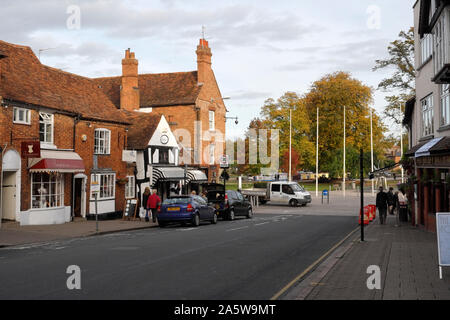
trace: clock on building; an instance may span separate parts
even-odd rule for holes
[[[160,138],[160,142],[163,144],[167,144],[169,140],[169,137],[168,136],[164,134],[164,136],[163,134]]]

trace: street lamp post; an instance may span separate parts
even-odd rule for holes
[[[319,137],[319,109],[317,106],[317,118],[316,135],[316,197],[318,197],[318,155],[319,149],[318,145]]]
[[[289,112],[290,110],[290,115],[289,120],[290,118],[290,122],[289,127],[290,125],[289,132],[289,181],[290,183],[292,179],[291,170],[292,152],[292,110],[290,107]]]
[[[343,195],[345,198],[346,192],[346,184],[345,186],[346,178],[346,107],[344,104],[343,113],[344,132],[343,149]]]
[[[370,123],[371,147],[371,172],[375,171],[374,170],[374,164],[373,147],[373,135],[372,112],[372,108],[370,108]],[[371,186],[372,196],[374,195],[374,181],[372,178],[371,182]]]

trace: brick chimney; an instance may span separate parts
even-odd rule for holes
[[[135,53],[130,51],[129,47],[125,52],[125,57],[122,61],[122,82],[120,94],[120,108],[131,111],[139,109],[140,105],[140,100],[138,82],[138,61],[135,57]]]
[[[208,78],[208,76],[211,72],[211,60],[212,54],[207,41],[204,39],[200,39],[200,42],[196,49],[197,58],[198,83],[206,83]]]

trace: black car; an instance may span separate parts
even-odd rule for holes
[[[232,190],[228,190],[224,192],[224,184],[215,184],[211,183],[209,184],[204,184],[203,187],[204,192],[206,192],[206,196],[208,200],[208,204],[213,206],[217,210],[219,217],[229,220],[233,220],[237,216],[244,216],[248,218],[252,218],[253,214],[252,207],[251,203],[245,199],[243,195],[240,192]]]

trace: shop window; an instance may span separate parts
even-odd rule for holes
[[[43,208],[60,207],[64,206],[64,188],[63,175],[58,173],[32,173],[31,177],[32,191],[32,208],[35,209]]]
[[[135,198],[135,177],[133,176],[129,176],[127,177],[128,181],[125,186],[125,198],[130,199],[131,197],[131,199]]]
[[[106,174],[95,174],[91,175],[91,179],[92,181],[96,181],[99,183],[100,187],[100,191],[98,195],[98,199],[101,200],[115,199],[115,173],[108,173]],[[91,198],[94,199],[95,197],[94,193],[91,193]]]
[[[22,124],[31,124],[31,110],[27,109],[14,107],[13,110],[13,123]]]
[[[110,154],[110,139],[111,133],[110,135],[110,130],[106,129],[96,129],[94,133],[94,154]]]

